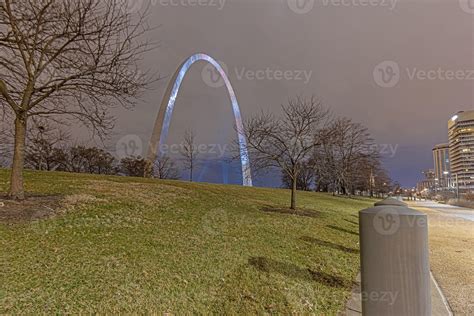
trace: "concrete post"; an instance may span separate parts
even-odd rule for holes
[[[431,315],[431,302],[427,215],[409,208],[405,202],[390,198],[383,201],[376,203],[374,208],[363,210],[359,213],[361,272],[362,309],[363,315],[371,316],[390,315],[418,316]]]

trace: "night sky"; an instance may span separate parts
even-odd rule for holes
[[[151,1],[149,23],[158,28],[147,35],[149,39],[160,43],[160,47],[147,55],[142,68],[157,71],[163,78],[147,91],[138,107],[134,111],[114,110],[118,119],[112,144],[138,136],[144,143],[148,141],[164,90],[179,64],[192,54],[199,52],[207,53],[225,65],[239,101],[244,118],[264,110],[278,113],[282,103],[297,95],[316,96],[337,115],[350,117],[366,125],[379,145],[385,164],[393,179],[406,186],[413,186],[421,177],[421,170],[432,167],[432,146],[447,141],[447,121],[456,111],[474,109],[474,0],[470,7],[467,0],[447,0],[431,1],[407,0],[391,2],[387,0],[369,2],[365,0],[338,1],[320,0],[201,0],[199,6],[195,0]],[[235,138],[231,107],[224,87],[213,87],[208,83],[212,73],[205,63],[196,63],[184,80],[173,117],[168,144],[179,143],[186,128],[195,129],[200,144],[227,144]],[[225,173],[235,174],[234,166],[223,167],[213,162],[208,169],[215,165],[213,179],[226,179]],[[132,6],[131,10],[139,9],[148,3],[144,0]],[[213,159],[221,158],[217,152]]]

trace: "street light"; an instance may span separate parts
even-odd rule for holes
[[[456,182],[456,196],[459,201],[460,196],[459,193],[459,185],[458,174],[455,174]]]
[[[449,184],[449,179],[448,174],[449,176],[449,171],[444,171],[443,174],[445,178],[445,183],[444,185],[448,191],[450,190],[449,187],[450,187]]]

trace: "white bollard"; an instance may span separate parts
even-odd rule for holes
[[[376,207],[360,211],[359,217],[360,240],[362,311],[363,315],[372,316],[389,315],[398,316],[431,316],[431,301],[427,215],[409,208],[405,202],[390,198],[375,204]]]

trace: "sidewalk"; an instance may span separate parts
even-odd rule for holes
[[[432,316],[449,316],[453,315],[445,298],[435,280],[431,274],[431,284]],[[346,311],[340,315],[353,316],[357,316],[362,315],[361,288],[360,290],[360,274],[359,274],[356,281],[357,285],[353,290],[352,295],[346,306]]]
[[[429,226],[430,268],[449,302],[450,306],[455,314],[464,315],[474,315],[474,267],[471,263],[474,262],[474,250],[472,246],[474,243],[474,222],[464,215],[473,214],[474,210],[468,210],[461,208],[435,203],[428,205],[425,203],[416,202],[418,203],[410,203],[410,206],[428,214]]]

